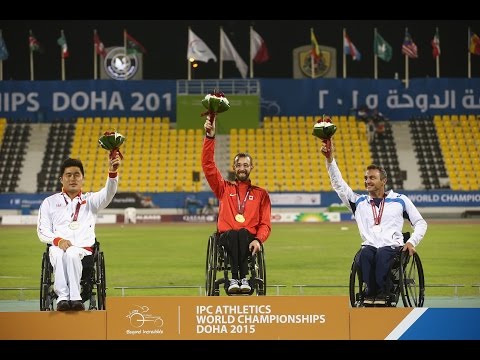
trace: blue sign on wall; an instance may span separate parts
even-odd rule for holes
[[[261,93],[261,116],[282,115],[286,116],[327,114],[334,115],[348,115],[363,104],[372,109],[377,109],[390,120],[406,120],[418,116],[453,114],[469,114],[480,115],[480,79],[426,79],[411,79],[407,90],[400,80],[374,79],[260,79]],[[61,118],[105,116],[168,116],[172,121],[176,121],[176,80],[115,81],[111,80],[86,80],[80,81],[0,81],[0,117],[19,119],[28,118],[39,121],[50,121]]]
[[[262,104],[262,116],[282,115],[287,116],[328,114],[333,115],[347,115],[352,113],[361,106],[365,105],[370,109],[377,109],[386,117],[391,120],[407,120],[412,117],[451,114],[473,114],[480,115],[480,79],[410,79],[409,89],[405,89],[404,83],[399,80],[345,79],[302,79],[298,80],[282,79],[262,79],[261,84]]]
[[[176,107],[176,81],[171,80],[157,81],[123,81],[101,80],[90,80],[86,81],[0,81],[0,117],[20,119],[27,118],[38,121],[50,122],[60,118],[66,119],[70,118],[104,116],[115,117],[128,116],[152,116],[169,117],[171,121],[175,121]]]
[[[480,192],[476,191],[440,191],[430,190],[428,191],[401,191],[401,193],[407,195],[417,207],[480,207]],[[114,198],[113,204],[108,207],[124,208],[129,206],[138,207],[156,207],[176,209],[181,209],[185,207],[185,199],[193,194],[186,192],[184,193],[172,192],[170,193],[140,193],[132,195],[129,193],[121,193],[116,195],[120,200],[117,205]],[[23,208],[38,209],[43,199],[52,194],[0,194],[0,209],[15,209],[20,210]],[[325,208],[332,204],[341,202],[338,196],[335,192],[319,192],[321,200],[320,204],[312,206],[305,205],[301,207],[310,208],[316,208],[320,207]],[[212,192],[197,192],[194,197],[203,205],[208,204],[208,199],[214,196]],[[145,197],[149,199],[148,205],[138,205],[142,203],[137,201],[137,197],[141,199]],[[289,207],[283,204],[277,207]],[[295,203],[291,207],[299,207]]]

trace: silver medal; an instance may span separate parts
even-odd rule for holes
[[[375,233],[379,233],[383,230],[382,229],[380,225],[375,225],[372,227],[372,231]]]
[[[80,225],[78,221],[73,221],[67,226],[72,230],[76,230],[78,229]]]

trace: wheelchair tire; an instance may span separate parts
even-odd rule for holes
[[[405,307],[422,307],[424,303],[425,287],[424,273],[422,264],[419,256],[416,252],[412,257],[406,252],[402,252],[400,262],[400,269],[401,273],[400,280],[400,286],[402,301]]]
[[[363,283],[361,270],[357,265],[357,258],[360,253],[360,249],[355,255],[351,266],[349,282],[349,291],[350,303],[352,307],[363,307],[364,298],[365,290],[365,284]]]
[[[97,288],[97,304],[98,310],[106,310],[106,284],[105,267],[105,263],[104,256],[103,252],[99,252],[96,264],[96,278],[95,280]]]
[[[266,274],[265,255],[263,246],[261,246],[261,251],[255,255],[255,259],[254,279],[255,283],[254,286],[255,292],[257,296],[265,296],[267,292],[267,278]]]
[[[54,300],[51,293],[52,289],[52,280],[51,282],[52,270],[51,265],[49,259],[48,251],[43,253],[42,262],[41,278],[40,283],[41,281],[40,288],[40,311],[52,311],[54,310],[53,306]]]
[[[208,241],[207,248],[205,280],[205,296],[214,296],[215,290],[214,292],[216,278],[217,264],[217,256],[215,235],[211,235]]]

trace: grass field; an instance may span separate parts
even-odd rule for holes
[[[106,262],[107,296],[118,296],[122,293],[113,287],[128,286],[204,286],[207,239],[215,228],[213,224],[160,224],[156,225],[97,225],[97,234]],[[286,285],[280,288],[280,295],[300,295],[300,289],[292,285],[339,285],[344,287],[312,287],[303,289],[303,295],[347,295],[350,266],[355,252],[359,249],[360,243],[356,223],[321,223],[273,224],[272,234],[265,246],[265,255],[268,285]],[[479,288],[471,285],[480,284],[480,223],[468,222],[459,220],[450,222],[430,221],[427,234],[417,249],[424,267],[427,288],[426,296],[454,296],[453,287],[428,287],[429,285],[464,284],[458,290],[458,296],[480,296]],[[35,226],[0,226],[0,288],[40,287],[41,257],[45,247],[37,238]],[[199,295],[199,288],[183,288],[149,290],[131,289],[125,291],[127,296],[165,295],[192,296]],[[0,299],[18,299],[21,293],[17,290],[2,290],[0,294]],[[38,291],[26,291],[21,295],[26,299],[38,299]],[[268,295],[274,295],[277,291],[269,286]]]

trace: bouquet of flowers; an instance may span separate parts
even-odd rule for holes
[[[212,124],[215,120],[216,114],[221,113],[227,111],[230,107],[229,101],[225,96],[223,92],[218,91],[214,90],[214,91],[206,95],[202,101],[202,105],[208,110],[200,115],[203,116],[208,115],[209,119]]]
[[[122,160],[124,158],[119,149],[124,142],[126,138],[121,134],[115,131],[111,132],[107,131],[99,138],[98,142],[101,147],[105,149],[110,151],[110,158],[112,159],[116,156],[117,152]]]
[[[331,138],[335,133],[337,129],[336,125],[332,124],[330,117],[323,115],[321,119],[317,120],[317,122],[314,126],[312,135],[313,135],[319,138],[323,141],[327,148],[327,156],[330,156],[331,148]]]

